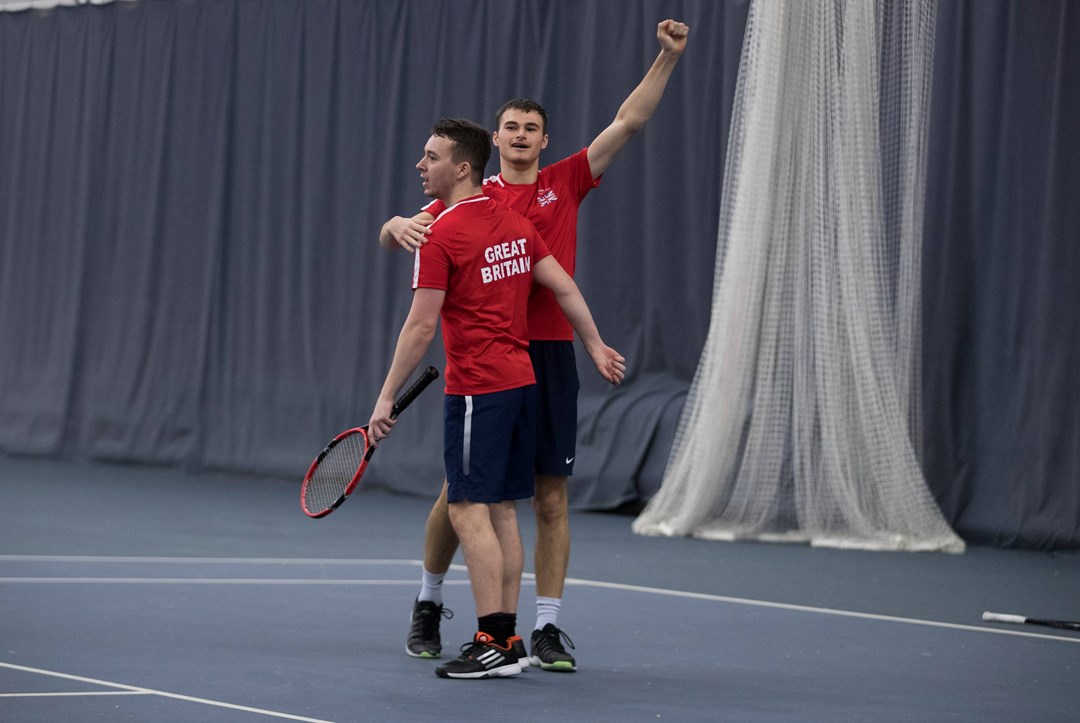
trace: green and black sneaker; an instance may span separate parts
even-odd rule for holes
[[[416,600],[412,611],[411,622],[406,651],[411,657],[430,658],[439,658],[441,654],[440,622],[443,617],[449,619],[453,617],[453,613],[442,605],[429,601],[422,601]]]
[[[531,664],[546,670],[557,672],[574,672],[576,668],[576,660],[564,649],[563,640],[572,650],[574,646],[572,640],[561,630],[549,622],[542,629],[533,631],[531,638]]]

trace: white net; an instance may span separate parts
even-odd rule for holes
[[[740,68],[724,179],[710,332],[682,416],[661,488],[634,524],[636,533],[735,539],[802,541],[817,545],[879,549],[963,551],[965,545],[945,521],[921,474],[919,275],[927,127],[935,7],[933,0],[821,0],[757,0],[751,5]]]

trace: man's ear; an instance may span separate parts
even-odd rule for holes
[[[466,161],[458,164],[457,175],[458,181],[467,177],[471,174],[471,164]]]
[[[541,146],[541,150],[546,149],[548,145],[549,139],[548,135],[545,133],[542,140]]]

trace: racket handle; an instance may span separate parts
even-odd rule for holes
[[[392,408],[390,418],[394,419],[411,404],[422,391],[432,382],[439,377],[439,372],[434,366],[428,366],[424,372],[395,402]]]
[[[984,612],[982,616],[982,621],[1008,623],[1017,624],[1024,624],[1027,620],[1024,616],[1008,614],[1002,614],[990,612]]]

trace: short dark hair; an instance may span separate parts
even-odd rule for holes
[[[466,119],[451,119],[445,118],[436,122],[432,128],[432,135],[449,139],[453,144],[451,160],[456,163],[467,162],[471,165],[473,181],[478,184],[482,182],[486,166],[491,154],[491,141],[487,130],[475,123]]]
[[[506,102],[497,110],[495,129],[497,132],[501,124],[501,119],[504,113],[509,110],[519,110],[527,113],[532,112],[538,113],[542,119],[542,133],[547,134],[547,114],[545,109],[538,103],[530,99],[524,98],[518,98]]]

